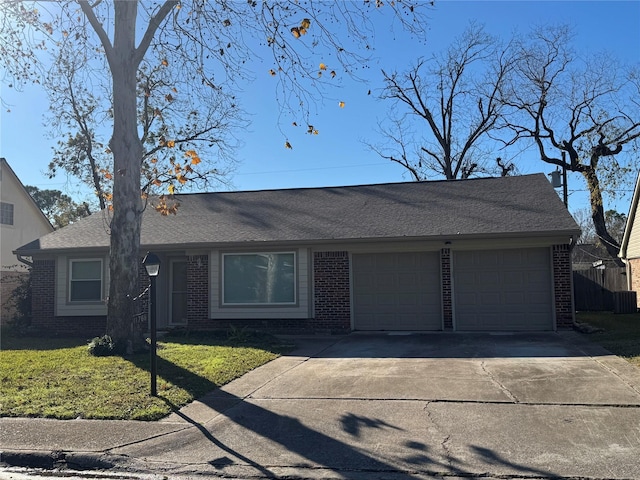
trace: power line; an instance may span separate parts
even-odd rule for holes
[[[377,166],[389,165],[389,163],[383,163],[357,164],[326,167],[322,167],[299,169],[277,170],[271,171],[255,172],[251,172],[237,173],[233,176],[254,175],[259,175],[281,173],[295,173],[309,171],[313,171],[332,170],[339,169],[360,167]]]

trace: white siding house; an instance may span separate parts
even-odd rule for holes
[[[7,308],[6,301],[18,284],[22,275],[26,274],[27,266],[19,261],[13,251],[26,243],[34,240],[53,231],[53,227],[33,200],[4,158],[0,158],[0,305],[2,309],[0,315],[0,321],[4,322],[12,313],[11,309]]]

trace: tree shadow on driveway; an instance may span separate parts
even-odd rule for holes
[[[178,465],[209,465],[222,474],[228,474],[230,467],[250,468],[252,476],[275,478],[283,469],[332,471],[347,479],[362,478],[362,474],[415,474],[471,476],[475,474],[471,466],[449,454],[445,446],[433,438],[407,438],[395,445],[378,445],[366,443],[366,430],[401,433],[403,429],[380,418],[367,416],[355,411],[348,411],[338,416],[326,409],[327,421],[321,421],[323,412],[316,412],[316,419],[305,416],[305,411],[311,411],[309,399],[271,399],[267,401],[236,396],[219,388],[199,401],[211,411],[206,422],[196,420],[165,399],[177,416],[194,427],[162,436],[125,448],[128,455],[172,462]],[[544,477],[557,477],[556,474],[506,462],[495,452],[484,450],[481,454],[493,464],[500,464],[520,473]],[[180,385],[193,374],[163,359],[159,361],[158,371],[168,381]],[[293,414],[283,413],[290,407]]]
[[[384,428],[399,430],[401,429],[392,425],[378,418],[371,418],[364,416],[357,415],[353,413],[348,413],[341,416],[340,422],[344,431],[354,437],[360,437],[361,431],[364,428],[386,429]]]

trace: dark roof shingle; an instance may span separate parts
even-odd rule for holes
[[[141,246],[196,246],[231,244],[246,242],[302,242],[338,240],[443,237],[455,235],[473,236],[567,234],[575,234],[580,230],[543,173],[523,176],[449,181],[415,182],[354,186],[175,195],[180,204],[177,215],[162,216],[149,207],[143,215]],[[99,212],[20,248],[20,252],[39,250],[61,250],[109,246],[107,220],[105,212]]]

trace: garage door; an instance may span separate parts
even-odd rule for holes
[[[512,331],[553,330],[552,301],[552,281],[549,248],[544,248],[490,251],[454,252],[453,267],[454,322],[456,330],[497,330]]]
[[[439,256],[437,252],[423,252],[405,253],[365,254],[354,254],[352,258],[353,274],[353,298],[354,324],[356,330],[442,330]]]

